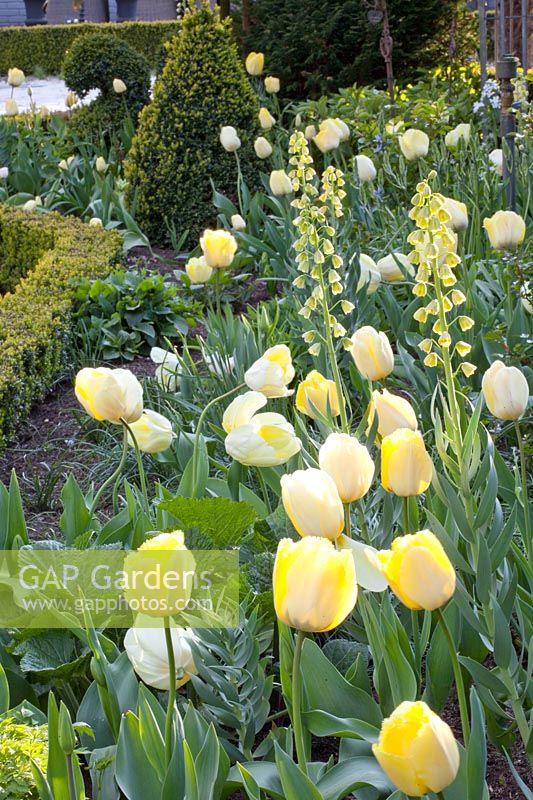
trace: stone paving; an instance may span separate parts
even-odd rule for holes
[[[64,81],[56,77],[37,78],[29,76],[23,85],[14,89],[13,96],[21,112],[29,109],[32,102],[39,106],[45,105],[51,111],[66,111],[65,101],[68,91]],[[0,80],[0,116],[4,113],[6,99],[11,97],[11,86],[4,80]],[[85,97],[82,102],[87,103],[93,100],[99,92],[95,89]],[[28,86],[32,89],[32,98],[28,94]]]

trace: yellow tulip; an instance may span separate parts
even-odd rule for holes
[[[327,473],[334,481],[342,503],[350,503],[360,499],[369,491],[374,475],[375,467],[368,449],[355,438],[345,433],[331,433],[319,450],[319,461],[320,469]]]
[[[351,353],[357,368],[363,377],[368,380],[374,381],[383,379],[391,373],[394,367],[394,355],[389,341],[385,333],[376,331],[372,326],[364,326],[355,332],[351,338]]]
[[[402,153],[407,160],[412,161],[427,155],[429,148],[429,138],[426,133],[418,129],[411,128],[405,131],[399,138],[399,145]]]
[[[255,52],[251,51],[248,55],[245,63],[246,69],[249,75],[254,76],[259,76],[263,72],[264,66],[264,54],[260,52]]]
[[[529,388],[527,380],[521,371],[515,367],[506,367],[502,361],[496,360],[485,373],[482,380],[482,389],[486,404],[492,414],[496,417],[503,420],[518,420],[526,410],[529,400]]]
[[[128,440],[130,445],[134,446],[133,436],[140,450],[147,453],[157,453],[165,451],[171,446],[172,442],[176,435],[173,431],[171,422],[164,416],[150,409],[145,409],[139,419],[129,425],[131,435],[128,431]]]
[[[262,130],[270,130],[274,126],[276,121],[270,112],[266,107],[261,107],[259,113],[259,120]]]
[[[25,75],[23,71],[17,68],[12,68],[8,70],[7,83],[13,87],[19,87],[23,83],[25,79]]]
[[[280,89],[280,79],[272,76],[265,77],[264,83],[266,92],[270,94],[274,94],[279,93]]]
[[[124,81],[119,78],[115,78],[112,83],[114,92],[117,94],[122,94],[127,91],[127,86],[124,82]]]
[[[266,467],[277,466],[285,463],[301,449],[301,440],[297,438],[293,427],[281,414],[268,412],[253,415],[248,423],[240,425],[232,430],[225,439],[225,449],[230,456],[243,465],[259,467]]]
[[[375,413],[378,415],[378,432],[382,438],[389,435],[399,428],[407,428],[415,431],[418,427],[417,417],[414,410],[408,400],[384,389],[380,392],[375,389],[372,394],[368,418],[368,426],[367,431],[371,427]]]
[[[303,537],[310,536],[326,538],[335,541],[344,528],[344,509],[333,478],[327,473],[318,469],[310,468],[303,470],[298,470],[290,474],[283,475],[280,482],[282,502],[286,512],[298,533]]]
[[[241,141],[234,126],[222,126],[219,137],[220,143],[227,152],[236,152],[241,146]]]
[[[357,588],[354,561],[349,550],[336,551],[331,541],[316,537],[307,537],[296,543],[289,539],[284,539],[279,542],[273,573],[273,590],[275,611],[280,620],[291,627],[308,632],[325,632],[340,625],[353,609],[357,599]]]
[[[269,184],[273,195],[278,196],[284,196],[290,194],[292,191],[292,183],[290,178],[284,170],[280,169],[281,170],[273,170],[270,175]]]
[[[285,397],[293,394],[293,390],[287,389],[287,385],[293,380],[295,372],[292,362],[290,350],[286,345],[280,344],[267,349],[263,355],[245,372],[244,379],[247,386],[251,389],[263,393],[267,398]]]
[[[446,224],[455,231],[461,231],[467,228],[469,223],[467,205],[452,198],[444,197],[444,209],[450,216],[450,221]]]
[[[232,234],[225,230],[212,230],[206,229],[200,240],[200,245],[205,259],[208,266],[214,268],[222,268],[229,267],[233,261],[237,248],[237,243]]]
[[[438,793],[453,783],[459,770],[460,758],[458,746],[450,727],[422,701],[403,701],[390,716],[383,721],[378,742],[372,746],[373,753],[379,764],[396,787],[406,794],[413,797],[421,797],[430,792]]]
[[[386,490],[402,497],[418,495],[426,491],[432,480],[433,466],[425,447],[424,441],[420,432],[402,428],[384,437],[382,441],[381,464],[381,482]]]
[[[405,272],[408,275],[414,275],[414,268],[408,257],[402,253],[398,252],[394,252],[378,260],[376,264],[377,270],[384,281],[391,282],[406,281]]]
[[[222,422],[222,426],[225,432],[229,434],[237,428],[248,424],[254,415],[258,410],[266,405],[267,399],[264,394],[254,391],[249,391],[237,397],[229,404],[224,413]]]
[[[78,400],[88,414],[99,421],[108,421],[118,425],[122,420],[130,424],[138,420],[143,412],[143,388],[133,373],[126,369],[111,369],[103,367],[94,369],[90,368],[84,368],[77,373],[75,384],[75,392]]]
[[[487,232],[492,247],[497,250],[514,250],[523,242],[525,235],[526,227],[524,219],[518,214],[512,211],[506,210],[499,210],[492,217],[484,219],[483,226]]]
[[[103,224],[102,219],[97,217],[94,217],[89,220],[89,226],[94,227],[98,227],[102,228]]]
[[[391,589],[404,605],[413,610],[426,610],[431,611],[441,607],[450,600],[455,590],[456,578],[454,569],[437,537],[430,530],[423,530],[416,533],[398,537],[392,542],[391,550],[378,552],[378,556],[383,572]]]
[[[317,418],[316,410],[325,417],[329,413],[334,417],[340,415],[340,405],[336,386],[334,380],[328,380],[316,370],[312,370],[307,376],[299,385],[297,391],[295,400],[298,411],[307,415],[313,419]]]
[[[263,160],[267,158],[272,154],[273,150],[272,146],[265,137],[261,136],[255,140],[254,145],[254,149],[257,157]]]
[[[71,108],[75,106],[79,101],[79,99],[75,92],[71,91],[69,91],[66,96],[65,101],[66,106],[70,109]]]
[[[213,268],[207,264],[206,257],[203,256],[199,257],[194,257],[189,259],[185,267],[186,272],[192,283],[196,285],[208,282],[213,272]]]

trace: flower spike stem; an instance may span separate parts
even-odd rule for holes
[[[459,703],[462,729],[465,748],[467,748],[470,740],[470,727],[467,701],[462,673],[454,641],[448,625],[441,609],[439,608],[435,611],[439,624],[440,624],[446,639],[452,664]]]
[[[305,633],[301,631],[297,631],[296,638],[293,662],[292,683],[292,718],[298,765],[304,774],[308,776],[307,767],[306,752],[301,712],[302,700],[301,669],[301,656],[303,643],[305,639]]]
[[[170,617],[164,617],[165,638],[168,656],[169,672],[170,679],[169,684],[169,692],[165,728],[165,755],[167,766],[171,763],[173,748],[173,724],[176,696],[176,674],[175,657],[171,634],[170,621]]]

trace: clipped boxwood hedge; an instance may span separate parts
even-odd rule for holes
[[[71,312],[75,289],[71,280],[79,277],[94,278],[106,276],[119,260],[122,252],[122,240],[119,234],[92,227],[72,217],[65,218],[57,214],[28,214],[18,209],[0,204],[0,271],[3,286],[2,291],[16,283],[13,290],[0,297],[0,452],[13,435],[17,425],[26,417],[33,403],[44,396],[65,364],[71,326]]]
[[[93,23],[54,25],[41,25],[30,27],[0,27],[0,74],[6,74],[9,68],[17,67],[30,74],[37,67],[47,74],[55,75],[60,73],[64,58],[74,39],[94,33],[107,33],[115,35],[129,44],[138,52],[144,55],[152,68],[159,68],[163,43],[179,33],[181,22],[170,21],[111,23]]]

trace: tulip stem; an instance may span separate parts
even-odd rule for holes
[[[349,433],[349,426],[345,403],[341,377],[336,357],[331,328],[331,318],[327,298],[327,294],[328,290],[326,286],[322,268],[320,268],[320,279],[319,281],[322,292],[322,300],[324,324],[324,337],[338,398],[342,429],[344,433]]]
[[[66,754],[67,770],[69,792],[69,796],[70,800],[75,800],[78,796],[77,792],[72,759],[74,754],[70,753]]]
[[[128,453],[128,430],[126,424],[123,422],[123,443],[121,459],[117,467],[110,477],[102,484],[93,499],[89,509],[89,512],[92,517],[102,496],[106,490],[111,484],[115,483],[113,491],[113,503],[115,506],[115,501],[118,489],[118,481],[123,471],[126,461]]]
[[[297,631],[293,661],[292,682],[292,718],[295,742],[298,764],[304,774],[308,775],[305,743],[302,719],[302,697],[301,674],[301,658],[303,643],[305,639],[305,633],[301,631]]]
[[[257,471],[258,478],[265,505],[266,505],[269,514],[272,514],[272,509],[269,496],[267,484],[266,483],[260,467],[258,467],[256,471]]]
[[[442,610],[438,607],[436,614],[447,642],[448,647],[453,669],[459,703],[462,729],[465,748],[468,747],[470,736],[470,727],[467,701],[462,673],[454,640]]]
[[[166,616],[164,620],[165,638],[168,656],[169,672],[169,692],[165,728],[165,752],[167,767],[170,763],[172,758],[173,748],[173,727],[176,693],[176,676],[175,655],[172,640],[170,624],[170,617]]]
[[[407,535],[411,533],[410,526],[409,501],[409,497],[405,496],[403,499],[403,520],[404,534]]]
[[[150,509],[146,477],[140,449],[135,436],[130,426],[123,419],[123,424],[133,444],[135,452],[143,500],[145,511],[148,516],[150,516]]]
[[[528,496],[527,474],[526,461],[526,456],[523,438],[521,432],[519,421],[515,420],[514,424],[520,456],[520,465],[522,489],[522,504],[524,511],[525,524],[526,552],[529,563],[531,563],[533,554],[533,546],[531,526],[531,520]]]
[[[351,522],[350,503],[344,503],[344,510],[345,526],[344,533],[348,538],[352,538],[351,533]]]
[[[237,191],[239,211],[240,214],[244,214],[244,211],[242,199],[242,191],[241,187],[243,181],[240,160],[239,156],[237,151],[234,151],[236,161],[237,169]]]

